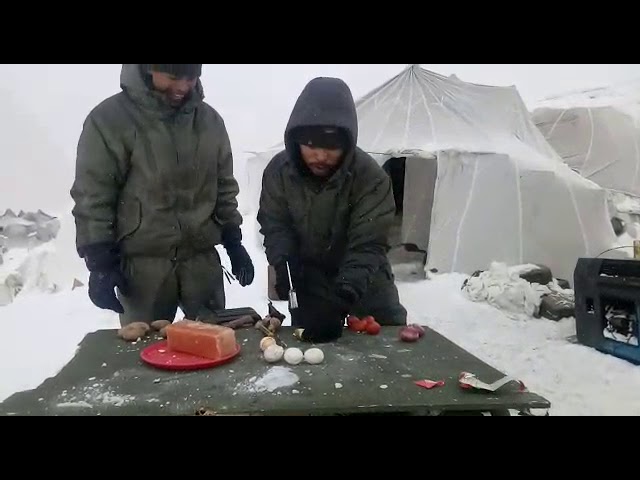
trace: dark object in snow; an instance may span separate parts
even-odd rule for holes
[[[558,279],[560,278],[556,279],[556,280],[559,286],[563,289],[570,289],[571,287],[569,281],[568,281],[564,279]]]
[[[537,265],[538,268],[532,270],[524,273],[519,276],[530,283],[537,283],[541,285],[546,285],[550,283],[553,279],[552,273],[550,269],[543,265]]]
[[[620,236],[626,232],[626,226],[624,222],[619,218],[618,217],[614,217],[611,219],[611,223],[615,232],[616,236]]]
[[[564,318],[569,318],[575,316],[575,301],[570,295],[566,295],[555,292],[545,296],[542,299],[540,307],[540,315],[548,320],[558,321]]]
[[[468,282],[471,278],[475,278],[480,276],[484,271],[482,270],[477,270],[467,279],[463,282],[463,284],[461,288],[463,291],[466,286],[467,286]]]

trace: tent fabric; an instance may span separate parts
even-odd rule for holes
[[[428,265],[443,271],[471,272],[488,268],[492,261],[504,262],[511,265],[537,263],[548,265],[556,276],[571,281],[578,257],[584,255],[595,256],[607,249],[616,241],[608,219],[605,193],[599,188],[583,184],[577,176],[562,177],[552,170],[523,168],[518,161],[504,154],[477,154],[450,151],[440,154],[438,178],[432,217]]]
[[[533,109],[532,120],[548,142],[569,166],[585,177],[607,189],[638,196],[640,192],[640,82],[630,82],[623,85],[560,96],[542,101]]]
[[[423,69],[415,64],[379,88],[366,95],[357,102],[361,133],[359,139],[359,146],[368,152],[386,155],[397,155],[414,152],[433,152],[451,149],[478,152],[507,152],[525,144],[545,155],[555,155],[552,149],[532,124],[527,109],[515,88],[486,86],[463,82],[455,77],[446,77]]]
[[[610,248],[616,239],[608,216],[606,191],[572,170],[564,163],[531,120],[530,114],[515,87],[496,87],[466,83],[455,77],[445,77],[413,65],[357,101],[359,121],[359,146],[373,155],[380,164],[393,157],[407,157],[402,238],[428,252],[427,269],[436,268],[441,272],[471,273],[489,268],[494,261],[510,264],[543,263],[550,267],[556,276],[571,280],[577,259],[584,255],[595,256]],[[249,160],[250,192],[254,206],[259,198],[262,171],[270,159],[281,148],[279,144]]]

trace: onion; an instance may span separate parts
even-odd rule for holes
[[[411,328],[415,330],[419,333],[420,338],[422,338],[425,334],[426,332],[423,326],[416,324],[412,324],[408,325],[408,328]]]
[[[402,328],[399,335],[400,339],[404,342],[416,342],[420,337],[419,331],[411,327],[407,326]]]

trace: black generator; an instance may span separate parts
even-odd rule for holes
[[[614,259],[582,258],[578,261],[574,274],[576,330],[578,342],[635,364],[640,364],[640,347],[637,342],[640,337],[638,318],[640,318],[640,261],[631,259]]]

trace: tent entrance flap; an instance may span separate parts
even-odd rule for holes
[[[396,162],[402,167],[396,167],[401,173],[396,172],[392,177],[395,195],[396,183],[403,202],[397,214],[401,216],[401,228],[399,234],[399,242],[409,248],[424,251],[428,250],[435,189],[438,172],[438,162],[436,158],[413,157],[403,157],[402,162]],[[399,159],[390,159],[388,163]]]

